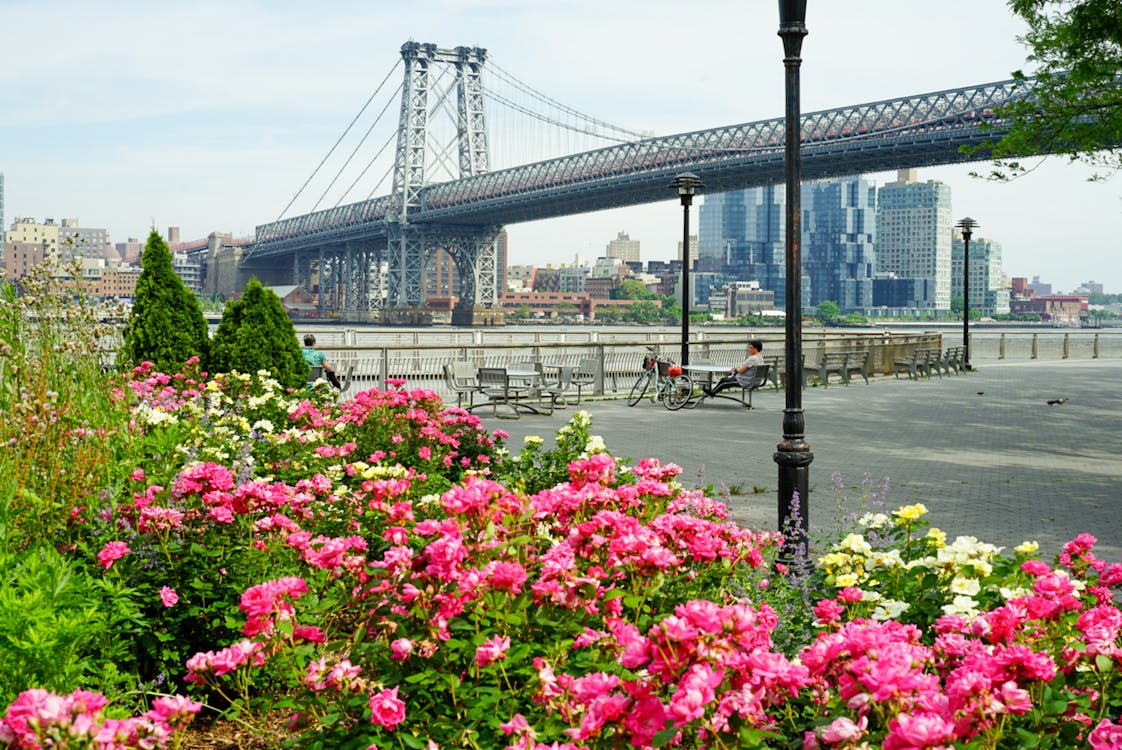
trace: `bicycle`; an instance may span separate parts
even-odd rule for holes
[[[635,406],[650,391],[652,401],[659,400],[668,410],[678,410],[691,400],[693,389],[693,383],[689,376],[683,373],[681,367],[668,360],[659,357],[653,348],[648,347],[648,353],[643,359],[642,364],[643,370],[631,388],[628,398],[628,407]]]

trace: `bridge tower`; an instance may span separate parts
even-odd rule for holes
[[[442,64],[455,70],[456,111],[459,179],[489,172],[489,161],[481,76],[487,50],[475,47],[458,47],[453,50],[441,49],[430,43],[407,42],[400,50],[405,65],[390,211],[387,215],[388,241],[388,298],[382,312],[386,323],[419,324],[432,319],[424,306],[424,280],[426,268],[438,247],[452,254],[461,282],[460,297],[452,322],[461,325],[485,324],[500,316],[496,241],[501,228],[493,226],[432,230],[411,219],[420,210],[420,192],[426,184],[426,166],[429,156],[430,114],[444,106],[443,96],[432,106],[433,69]]]

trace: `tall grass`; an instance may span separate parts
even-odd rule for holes
[[[110,436],[127,426],[127,410],[113,402],[103,366],[103,342],[113,334],[114,321],[123,317],[118,307],[92,303],[80,287],[78,271],[47,263],[17,282],[0,281],[0,438],[5,448],[0,454],[0,539],[8,550],[23,549],[42,541],[65,542],[61,539],[44,539],[51,530],[66,529],[70,519],[107,481],[112,462]]]
[[[48,263],[18,282],[0,281],[0,484],[0,704],[10,702],[21,688],[31,685],[62,690],[80,686],[109,691],[125,686],[107,656],[120,650],[112,635],[135,616],[127,591],[107,592],[99,578],[66,552],[73,551],[83,526],[78,522],[84,506],[96,504],[98,492],[110,492],[123,465],[121,451],[129,450],[127,405],[113,401],[103,342],[115,339],[115,322],[124,319],[120,306],[92,303],[81,289],[79,270]]]

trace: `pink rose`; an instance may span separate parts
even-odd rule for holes
[[[1103,719],[1090,734],[1088,739],[1092,750],[1109,750],[1122,747],[1122,725],[1114,723],[1107,719]]]
[[[174,589],[167,586],[163,586],[160,591],[160,596],[162,604],[167,608],[173,607],[178,601],[178,597],[177,593]]]
[[[864,733],[867,726],[867,717],[862,716],[857,724],[848,717],[838,717],[821,731],[821,738],[824,742],[834,745],[859,739]]]
[[[388,690],[384,690],[370,697],[371,719],[373,724],[393,729],[405,719],[405,703],[397,698],[398,686]]]
[[[510,648],[511,642],[509,637],[505,636],[494,636],[479,646],[476,653],[475,660],[478,666],[483,667],[487,666],[495,662],[506,658],[506,651]]]
[[[98,563],[107,570],[111,567],[115,561],[120,559],[132,551],[124,542],[114,541],[106,544],[97,555]]]
[[[392,654],[391,658],[395,660],[406,660],[413,649],[413,643],[408,639],[402,637],[391,642],[390,646]]]
[[[156,697],[152,703],[152,708],[144,715],[154,722],[162,724],[173,730],[182,728],[191,721],[194,716],[201,710],[202,704],[180,695]]]

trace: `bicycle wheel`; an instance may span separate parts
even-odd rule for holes
[[[635,382],[632,387],[627,402],[629,407],[635,406],[644,396],[650,387],[652,378],[652,370],[647,370],[642,373]]]
[[[667,409],[672,410],[677,410],[689,403],[692,398],[693,392],[693,383],[691,378],[687,375],[683,374],[670,379],[663,402]]]

